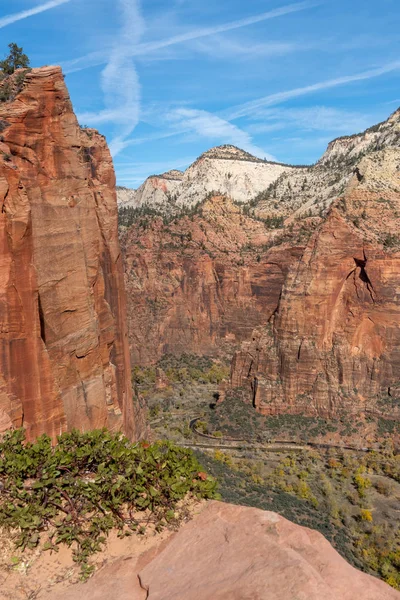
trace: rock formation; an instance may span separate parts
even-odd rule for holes
[[[272,214],[293,218],[310,214],[314,215],[325,214],[331,203],[337,198],[343,194],[361,159],[368,154],[390,147],[397,148],[400,144],[400,108],[385,121],[374,126],[359,134],[341,137],[334,140],[329,144],[326,151],[319,161],[313,166],[293,169],[284,173],[274,182],[254,199],[255,213],[259,216],[264,216]]]
[[[232,370],[232,382],[234,386],[249,385],[254,406],[264,414],[289,413],[315,414],[332,417],[342,412],[360,414],[373,413],[387,417],[400,418],[400,291],[399,284],[400,262],[400,148],[388,148],[368,154],[361,160],[342,198],[333,205],[327,217],[311,237],[299,261],[290,268],[274,316],[267,325],[254,332],[253,341],[247,342],[235,357]]]
[[[138,560],[125,556],[106,566],[86,584],[75,586],[62,592],[44,596],[43,600],[74,600],[79,597],[89,597],[94,600],[108,600],[111,596],[122,600],[240,600],[248,599],[271,600],[399,600],[400,593],[377,579],[355,569],[346,562],[320,533],[294,524],[274,513],[256,509],[211,502],[190,522],[183,526],[179,532],[141,556]]]
[[[121,187],[117,187],[117,194],[118,204],[122,207],[128,207],[137,208],[144,207],[155,208],[167,213],[174,211],[174,205],[184,174],[178,170],[173,170],[160,175],[155,175],[148,177],[144,183],[137,190]]]
[[[124,232],[122,245],[126,261],[126,277],[130,306],[129,310],[131,355],[135,363],[149,364],[165,353],[191,352],[226,357],[243,343],[233,360],[231,385],[246,388],[256,408],[266,414],[289,412],[333,417],[343,411],[366,415],[371,413],[396,419],[400,417],[400,310],[399,297],[400,221],[400,113],[399,109],[386,121],[360,134],[334,140],[316,166],[286,170],[248,205],[244,207],[218,195],[208,199],[194,209],[163,218],[142,213]],[[213,161],[236,164],[237,160],[230,150],[213,149],[199,160]],[[197,182],[193,165],[185,174],[193,173],[192,185],[200,189],[206,179]],[[262,162],[253,163],[263,169],[269,166]]]
[[[295,240],[296,230],[288,236],[292,244],[280,241],[280,229],[267,230],[263,222],[246,216],[228,199],[217,196],[207,201],[196,214],[164,223],[161,218],[141,218],[121,235],[121,246],[124,253],[131,355],[133,364],[149,364],[160,358],[163,353],[179,354],[190,353],[230,357],[241,342],[250,338],[253,329],[267,320],[274,313],[289,265],[300,256],[305,242]]]
[[[25,425],[30,439],[46,431],[53,438],[64,430],[75,427],[82,429],[107,426],[112,429],[123,428],[131,437],[139,434],[133,411],[125,313],[125,298],[121,257],[117,233],[117,212],[114,169],[105,140],[94,130],[80,128],[76,120],[60,68],[47,67],[27,72],[20,92],[0,103],[0,307],[0,428]]]
[[[259,159],[244,151],[230,145],[226,145],[211,149],[200,156],[184,173],[176,170],[170,171],[162,175],[149,177],[138,190],[127,190],[123,188],[118,190],[118,201],[121,206],[156,209],[166,214],[173,214],[204,201],[211,194],[216,194],[226,195],[236,202],[247,203],[256,195],[278,179],[283,174],[297,169],[289,166]]]

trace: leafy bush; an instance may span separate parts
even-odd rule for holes
[[[83,577],[87,577],[93,568],[89,563],[90,556],[100,550],[110,530],[116,528],[123,534],[133,531],[144,532],[143,523],[153,523],[157,531],[174,518],[177,502],[190,493],[199,498],[215,498],[216,482],[205,474],[191,451],[177,447],[168,442],[131,444],[123,435],[100,430],[83,433],[76,431],[59,436],[57,445],[53,448],[49,436],[43,435],[33,443],[26,443],[23,429],[6,434],[0,445],[0,526],[17,531],[17,547],[36,547],[45,531],[47,536],[44,548],[56,550],[59,544],[73,545],[73,558],[81,567]]]
[[[372,511],[369,509],[361,509],[360,514],[361,521],[362,520],[368,522],[373,522],[373,520]]]

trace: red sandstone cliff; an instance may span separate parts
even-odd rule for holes
[[[125,272],[129,301],[130,346],[133,362],[141,364],[153,363],[164,353],[193,353],[227,357],[242,344],[242,348],[234,354],[231,385],[246,388],[256,408],[265,414],[298,413],[333,417],[343,412],[366,415],[372,413],[396,419],[400,417],[400,149],[394,145],[377,149],[374,145],[359,161],[342,194],[327,213],[317,217],[295,218],[289,214],[282,228],[271,230],[271,221],[263,222],[224,198],[216,196],[198,208],[192,216],[182,215],[167,222],[159,217],[141,215],[123,234],[122,245],[126,263]],[[394,136],[399,126],[398,112],[384,125]]]
[[[232,385],[247,386],[256,408],[267,415],[284,412],[333,416],[343,411],[354,413],[376,413],[388,417],[400,418],[400,148],[388,148],[371,154],[362,160],[342,199],[337,201],[325,220],[310,239],[299,261],[291,266],[283,286],[278,309],[268,323],[254,332],[252,341],[246,343],[234,359],[232,369]]]
[[[24,424],[31,438],[45,431],[53,437],[63,431],[74,427],[85,429],[106,426],[114,429],[123,427],[130,437],[140,434],[133,412],[122,265],[117,232],[117,213],[114,170],[105,139],[93,130],[81,130],[75,117],[61,71],[58,67],[46,67],[28,72],[22,91],[12,101],[0,103],[0,364],[0,429]]]
[[[121,246],[124,253],[131,355],[134,364],[150,364],[166,353],[178,354],[191,353],[230,357],[241,342],[250,338],[253,329],[267,320],[277,308],[281,289],[289,267],[302,253],[304,241],[298,240],[296,230],[282,239],[282,230],[268,230],[263,223],[245,215],[228,199],[217,196],[206,202],[193,217],[183,216],[164,225],[161,218],[141,218],[121,236]]]

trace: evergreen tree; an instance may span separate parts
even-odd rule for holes
[[[14,43],[10,43],[9,45],[10,53],[4,60],[0,61],[0,72],[3,76],[7,76],[12,74],[16,69],[21,68],[28,68],[30,63],[28,56],[24,53],[22,47],[18,47],[18,45]]]

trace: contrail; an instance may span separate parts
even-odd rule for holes
[[[0,29],[6,26],[14,23],[18,21],[43,12],[56,7],[63,4],[70,2],[72,0],[51,0],[46,2],[31,9],[8,15],[0,18]]]
[[[147,52],[160,49],[177,44],[237,29],[271,19],[312,8],[321,4],[321,2],[312,2],[306,1],[304,2],[290,4],[261,14],[238,20],[229,22],[218,26],[209,27],[190,31],[186,33],[162,40],[140,44],[132,50],[134,55],[146,54]]]
[[[219,25],[191,30],[183,34],[163,39],[132,45],[130,52],[131,56],[142,56],[147,54],[152,51],[158,50],[178,44],[237,29],[268,20],[276,18],[312,8],[323,3],[319,1],[315,2],[305,1],[291,4],[267,12]],[[104,64],[107,60],[103,52],[99,51],[94,51],[87,55],[65,62],[63,66],[65,72],[69,73]]]
[[[344,76],[289,90],[268,95],[246,103],[229,108],[222,112],[222,117],[232,120],[251,114],[257,109],[276,105],[287,100],[322,90],[328,89],[348,84],[349,83],[371,79],[400,69],[400,61],[395,61],[382,66],[365,71],[356,74]]]

